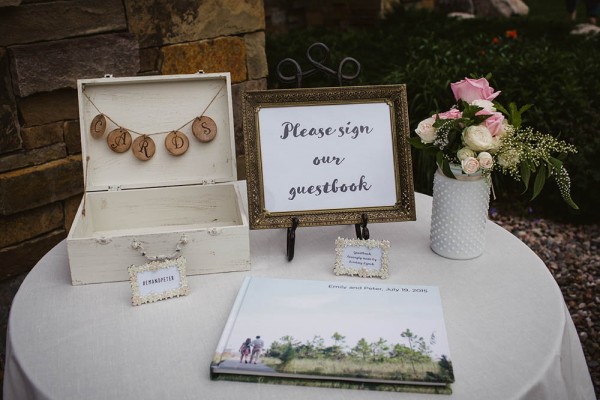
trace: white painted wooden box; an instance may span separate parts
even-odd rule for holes
[[[237,184],[230,73],[204,74],[78,80],[78,87],[85,193],[67,240],[72,281],[73,285],[128,280],[128,266],[143,264],[148,260],[131,245],[136,241],[141,243],[148,257],[173,254],[179,242],[188,240],[186,244],[180,244],[181,254],[187,259],[187,275],[249,270],[250,266],[248,221]],[[112,152],[107,142],[107,134],[118,127],[149,135],[156,145],[155,155],[146,161],[140,161],[131,150],[121,153]],[[191,121],[203,114],[216,122],[217,134],[211,142],[202,142],[193,137]],[[177,129],[189,139],[188,151],[178,156],[171,155],[164,146],[168,133]],[[107,117],[106,133],[100,138],[93,138],[90,131],[93,118],[100,113]],[[142,135],[130,133],[133,140]]]

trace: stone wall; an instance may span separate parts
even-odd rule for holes
[[[0,0],[0,280],[29,271],[44,253],[66,237],[82,196],[83,186],[76,80],[82,78],[93,78],[111,74],[121,76],[194,73],[201,69],[207,72],[231,72],[234,97],[233,101],[237,155],[243,154],[240,101],[240,93],[245,90],[266,88],[267,64],[265,52],[265,21],[263,0],[206,0],[202,1],[136,0]]]

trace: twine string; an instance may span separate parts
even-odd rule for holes
[[[132,129],[126,127],[118,123],[108,115],[102,112],[99,108],[90,97],[89,97],[84,88],[82,92],[87,99],[90,103],[95,109],[98,113],[103,115],[116,126],[123,129],[140,136],[151,136],[155,135],[166,134],[175,131],[179,131],[191,123],[197,118],[201,118],[208,109],[216,99],[221,92],[224,87],[221,87],[202,112],[199,117],[195,117],[188,121],[178,128],[174,130],[165,131],[150,133],[142,133]]]

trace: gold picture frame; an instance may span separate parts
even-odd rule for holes
[[[186,259],[182,256],[178,258],[152,261],[142,265],[131,265],[128,269],[132,293],[132,303],[134,306],[166,299],[187,295],[189,292],[189,288],[186,273]]]
[[[390,242],[386,240],[376,240],[370,239],[366,240],[358,239],[347,239],[338,237],[336,241],[336,259],[334,267],[334,271],[335,275],[355,275],[361,277],[378,277],[384,279],[389,278],[389,256]]]
[[[365,214],[370,223],[416,220],[409,135],[408,111],[405,85],[247,91],[242,97],[249,217],[250,229],[266,229],[292,227],[292,218],[297,218],[298,226],[317,226],[361,223]],[[337,199],[331,194],[343,180],[322,173],[327,169],[347,174],[354,172],[354,180],[341,184]],[[320,184],[300,186],[284,186],[301,177],[319,180]],[[373,176],[377,177],[375,183],[383,182],[371,193],[365,193],[376,185],[366,181]],[[343,197],[341,192],[345,188],[364,192]],[[318,153],[324,143],[334,150],[326,154]],[[373,170],[370,176],[360,171],[367,166]],[[328,161],[331,165],[317,166],[317,161]],[[293,122],[294,118],[305,123],[306,129],[298,122]],[[301,199],[298,208],[291,201]],[[385,163],[379,162],[383,156]]]

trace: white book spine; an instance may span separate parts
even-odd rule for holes
[[[220,339],[218,343],[216,352],[220,355],[224,352],[230,336],[233,324],[235,322],[244,298],[247,292],[247,289],[251,281],[252,277],[246,277],[243,282],[238,293],[234,303],[231,311],[227,320],[222,334]]]

